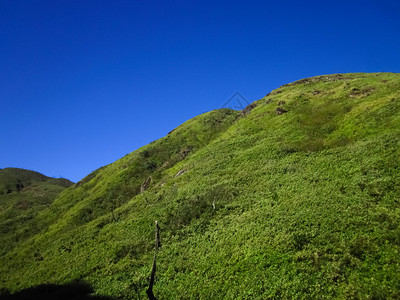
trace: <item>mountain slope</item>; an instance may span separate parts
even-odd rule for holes
[[[162,244],[159,254],[154,292],[161,299],[231,299],[306,298],[313,299],[346,298],[379,299],[400,297],[400,203],[399,173],[400,137],[400,75],[388,73],[370,74],[341,74],[313,77],[282,86],[240,112],[224,109],[201,115],[183,124],[166,137],[148,145],[97,171],[60,194],[51,206],[39,214],[34,220],[51,226],[2,257],[0,285],[13,291],[43,283],[63,284],[79,279],[89,282],[98,293],[125,298],[144,298],[153,259],[153,226],[155,219],[160,223]]]
[[[56,196],[66,188],[74,184],[70,181],[63,178],[51,178],[34,171],[16,168],[5,168],[0,170],[0,245],[0,254],[4,254],[14,247],[17,243],[26,239],[37,233],[42,225],[34,221],[38,213],[51,205]]]

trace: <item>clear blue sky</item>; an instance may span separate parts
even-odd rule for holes
[[[77,181],[92,171],[166,134],[175,127],[198,114],[221,107],[236,91],[240,91],[251,103],[281,85],[301,78],[323,74],[351,72],[400,72],[400,1],[157,1],[147,0],[133,1],[29,0],[0,0],[0,167],[18,167],[36,170],[50,176],[61,176]]]

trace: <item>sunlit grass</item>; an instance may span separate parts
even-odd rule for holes
[[[158,219],[161,229],[161,240],[154,292],[161,299],[265,299],[272,298],[301,299],[358,298],[383,299],[400,297],[400,204],[400,174],[400,78],[398,74],[380,73],[376,74],[349,74],[320,77],[279,88],[256,102],[257,106],[247,115],[229,110],[218,110],[197,117],[183,124],[166,137],[144,147],[105,167],[79,184],[64,191],[48,209],[43,210],[37,219],[53,223],[51,227],[3,256],[0,268],[2,286],[14,290],[42,283],[65,283],[78,279],[90,282],[98,293],[126,298],[144,298],[153,256],[153,222]],[[151,175],[151,182],[141,194],[141,186]],[[276,111],[279,106],[287,112],[280,114]]]

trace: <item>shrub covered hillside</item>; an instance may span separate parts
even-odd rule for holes
[[[34,171],[16,168],[5,168],[0,170],[0,255],[3,255],[24,240],[39,232],[44,224],[38,223],[35,219],[39,212],[48,208],[59,193],[74,183],[64,178],[51,178]]]
[[[0,258],[0,287],[13,292],[40,284],[66,284],[79,280],[91,285],[97,294],[126,299],[145,299],[154,255],[154,221],[159,220],[161,244],[157,257],[157,267],[154,294],[161,299],[399,299],[400,292],[400,74],[377,73],[373,74],[349,74],[320,76],[301,80],[280,87],[241,111],[223,109],[206,113],[186,122],[164,137],[96,171],[61,193],[51,205],[42,210],[34,219],[35,224],[40,224],[37,234],[18,241],[17,247],[8,249]]]

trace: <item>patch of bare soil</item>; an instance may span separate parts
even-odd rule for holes
[[[288,111],[282,108],[283,107],[277,107],[275,111],[276,115],[281,115],[288,112]]]
[[[21,210],[25,210],[29,208],[30,206],[31,208],[31,202],[30,202],[27,200],[20,200],[20,201],[16,203],[16,208],[20,209]]]
[[[364,97],[368,96],[374,92],[375,88],[373,87],[367,87],[363,89],[353,88],[349,94],[349,97]]]
[[[141,186],[140,191],[142,193],[147,190],[152,180],[152,177],[151,176],[149,177],[143,182]]]
[[[253,103],[250,104],[245,107],[242,111],[243,114],[247,114],[253,109],[257,106],[257,104],[253,102]]]

